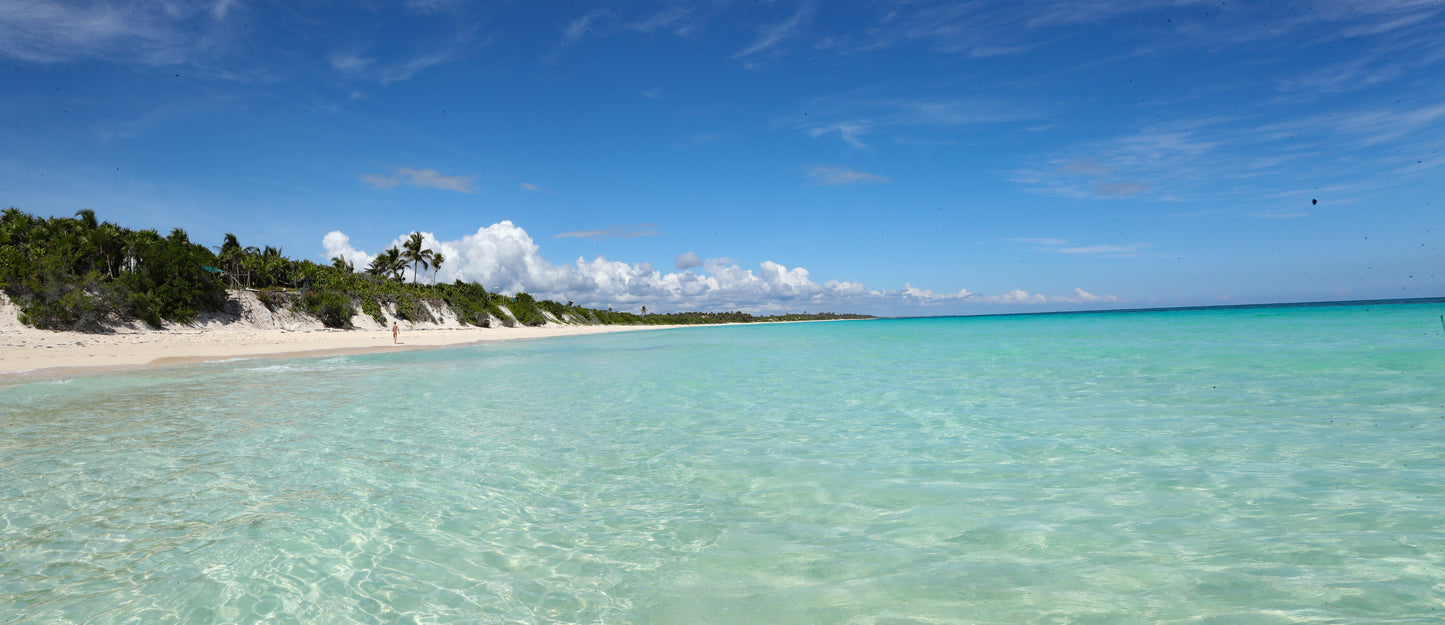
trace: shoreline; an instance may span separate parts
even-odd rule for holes
[[[403,329],[397,343],[393,346],[390,330],[368,329],[338,330],[325,329],[307,330],[175,327],[132,332],[93,334],[35,329],[17,324],[0,327],[0,380],[14,376],[96,372],[135,367],[153,367],[258,358],[305,358],[470,346],[506,341],[685,327],[678,325],[577,325],[549,324],[545,326],[507,328],[443,327]]]

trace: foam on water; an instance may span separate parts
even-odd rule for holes
[[[11,382],[0,394],[0,622],[531,623],[1438,623],[1445,611],[1445,347],[1435,304],[913,320],[698,328],[327,359],[219,363],[76,378],[65,385]]]

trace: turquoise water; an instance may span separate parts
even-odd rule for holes
[[[0,623],[634,623],[668,624],[1215,623],[1439,623],[1445,615],[1445,303],[876,321],[696,328],[325,359],[259,360],[122,372],[104,376],[0,380]]]

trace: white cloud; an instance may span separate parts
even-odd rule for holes
[[[1046,296],[1018,290],[998,295],[980,295],[964,289],[951,293],[939,293],[906,285],[902,291],[873,290],[858,282],[835,280],[816,283],[807,269],[764,260],[756,269],[748,269],[727,258],[702,259],[691,251],[676,258],[677,272],[664,273],[648,263],[628,263],[599,257],[558,265],[541,256],[539,246],[523,228],[504,220],[453,241],[440,241],[431,232],[422,232],[424,247],[443,254],[445,261],[434,277],[441,284],[457,280],[478,282],[490,290],[511,294],[524,291],[540,298],[575,302],[590,307],[635,310],[644,305],[656,311],[735,310],[761,314],[800,310],[848,312],[917,311],[921,306],[937,313],[940,305],[968,306],[975,304],[1027,305],[1108,303],[1119,301],[1112,296],[1095,296],[1081,289],[1067,296]],[[360,267],[370,262],[372,255],[353,249],[347,236],[339,231],[329,233],[323,241],[328,257],[344,255]],[[401,246],[408,236],[403,234],[387,245]],[[422,272],[422,283],[434,279],[430,272]]]
[[[127,7],[117,7],[101,3],[49,2],[8,3],[0,12],[0,55],[32,62],[50,63],[95,58],[117,61],[134,61],[151,65],[168,65],[188,62],[200,51],[199,37],[187,30],[206,27],[200,18],[215,16],[210,7],[140,3]]]
[[[370,264],[375,256],[355,249],[351,245],[349,237],[340,231],[331,231],[323,239],[323,246],[328,261],[337,256],[341,256],[351,263],[357,270],[362,270]]]
[[[237,4],[236,0],[219,0],[211,6],[211,15],[216,21],[224,20],[227,14],[233,6]]]
[[[1067,245],[1067,240],[1054,238],[1040,237],[1032,237],[1030,238],[1014,238],[1007,241],[1031,244],[1033,245],[1054,247]]]
[[[640,224],[636,225],[625,225],[613,226],[602,229],[566,232],[557,234],[553,238],[583,238],[588,239],[611,238],[620,238],[624,239],[645,236],[655,236],[660,233],[655,224]]]
[[[455,191],[469,194],[475,192],[472,176],[446,176],[432,169],[416,169],[408,167],[397,167],[392,174],[388,175],[371,173],[361,176],[361,180],[373,188],[382,189],[391,189],[400,184]]]
[[[891,181],[889,177],[871,173],[858,171],[842,166],[824,165],[808,167],[807,174],[815,183],[829,186],[865,183],[878,183]]]
[[[965,288],[955,293],[937,293],[931,290],[914,287],[910,284],[905,283],[905,287],[901,294],[903,297],[911,299],[923,304],[938,304],[953,301],[963,300],[975,296]]]
[[[693,8],[674,7],[633,22],[628,25],[630,29],[649,34],[664,30],[669,30],[678,36],[687,36],[692,30],[691,20],[687,19]]]
[[[1011,242],[1030,244],[1035,252],[1068,254],[1075,255],[1091,255],[1113,257],[1123,257],[1138,256],[1146,248],[1152,247],[1152,243],[1108,244],[1078,245],[1070,245],[1069,241],[1062,239],[1038,237],[1034,238],[1017,238],[1007,239]]]
[[[866,147],[859,137],[866,132],[866,128],[862,123],[854,122],[841,122],[834,124],[811,127],[806,132],[811,137],[816,138],[836,132],[840,138],[855,148],[862,149]]]
[[[1138,243],[1126,245],[1118,245],[1102,244],[1087,246],[1067,247],[1055,250],[1059,253],[1068,254],[1098,254],[1121,255],[1131,255],[1148,246],[1148,244]]]
[[[572,21],[564,31],[565,40],[569,44],[579,41],[591,32],[592,24],[600,18],[608,15],[607,9],[597,9],[580,18]]]
[[[785,40],[795,35],[800,28],[809,20],[814,10],[812,3],[805,3],[794,14],[782,22],[763,29],[755,41],[734,55],[733,59],[741,59],[765,51],[778,45]]]

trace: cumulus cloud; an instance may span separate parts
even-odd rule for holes
[[[675,267],[680,270],[684,270],[700,266],[702,265],[702,261],[696,253],[690,251],[678,256],[675,262]]]
[[[361,176],[362,181],[373,188],[380,189],[391,189],[401,184],[455,191],[463,193],[475,193],[472,176],[448,176],[432,169],[416,169],[408,167],[397,167],[391,175],[370,173]]]
[[[524,229],[507,220],[481,228],[457,240],[441,241],[431,232],[421,232],[424,247],[442,254],[446,260],[436,272],[422,272],[421,281],[451,282],[458,279],[483,284],[487,289],[509,294],[524,291],[540,298],[575,302],[590,307],[635,310],[644,305],[653,310],[738,310],[758,314],[803,310],[851,312],[905,311],[947,304],[1033,304],[1094,303],[1118,301],[1112,296],[1095,296],[1079,289],[1073,295],[1048,297],[1019,290],[997,295],[974,294],[966,289],[942,294],[908,285],[902,290],[873,290],[858,282],[835,280],[816,282],[808,269],[765,260],[751,270],[728,258],[703,259],[691,251],[676,258],[676,272],[663,272],[649,263],[630,263],[599,257],[588,259],[580,257],[570,264],[555,264],[542,256],[540,247]],[[335,230],[322,241],[329,258],[340,254],[359,266],[367,265],[374,256],[353,248],[347,235]],[[409,232],[382,247],[402,246]]]
[[[344,258],[358,270],[363,269],[371,263],[375,256],[358,250],[354,249],[348,236],[339,231],[330,231],[323,239],[323,246],[327,260],[339,256]]]

